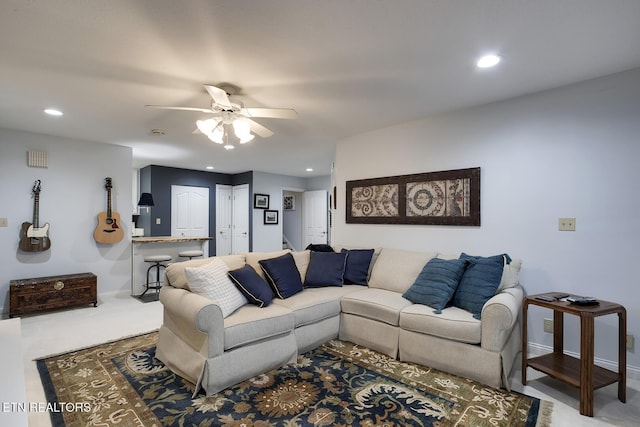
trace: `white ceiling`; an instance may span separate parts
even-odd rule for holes
[[[329,174],[336,141],[357,134],[431,115],[535,92],[640,66],[640,0],[447,0],[230,0],[226,1],[124,0],[1,0],[0,5],[0,127],[133,147],[134,168],[152,164],[199,169],[212,164],[217,172],[233,173],[254,170],[298,176]],[[210,107],[210,99],[202,85],[230,82],[243,88],[238,98],[247,107],[292,107],[300,114],[297,120],[257,119],[276,134],[269,139],[255,138],[253,142],[229,152],[193,132],[196,120],[207,116],[201,113],[146,109],[146,104]],[[473,65],[478,55],[496,51],[504,60],[496,69],[480,70]],[[51,106],[64,110],[64,117],[44,116],[42,109]],[[155,127],[166,131],[162,138],[150,134]]]

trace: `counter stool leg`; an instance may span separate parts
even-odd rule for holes
[[[156,284],[155,288],[157,296],[158,299],[159,297],[159,293],[160,289],[162,286],[160,280],[160,267],[164,267],[166,270],[166,265],[165,265],[158,263],[156,271]]]
[[[150,288],[150,285],[149,274],[151,270],[151,269],[155,267],[155,263],[154,265],[152,265],[147,269],[146,276],[145,290],[143,292],[139,297],[140,298],[142,298]]]

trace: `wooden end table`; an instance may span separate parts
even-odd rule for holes
[[[621,402],[626,403],[626,310],[621,304],[600,300],[598,305],[579,305],[555,299],[556,295],[568,295],[558,292],[550,292],[525,297],[522,310],[523,319],[522,342],[522,384],[526,385],[526,368],[530,367],[578,388],[580,392],[580,414],[593,417],[593,391],[597,389],[618,382],[618,398]],[[619,319],[618,360],[618,373],[613,371],[594,365],[594,317],[617,313]],[[529,305],[544,307],[553,310],[553,353],[527,359],[527,311]],[[580,359],[564,354],[563,349],[563,319],[564,313],[580,316]],[[554,301],[543,301],[540,297],[554,298]]]

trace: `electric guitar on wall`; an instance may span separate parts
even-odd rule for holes
[[[34,252],[45,251],[49,249],[51,245],[51,241],[48,236],[48,231],[50,226],[47,222],[43,227],[39,227],[39,197],[41,189],[41,180],[36,180],[32,189],[32,193],[34,198],[33,219],[33,223],[23,222],[21,230],[21,236],[19,244],[19,249],[28,252]]]
[[[105,180],[105,188],[107,192],[107,211],[98,214],[98,224],[94,232],[94,238],[98,243],[109,244],[113,244],[122,240],[124,236],[124,232],[120,225],[120,217],[119,213],[112,211],[111,195],[112,183],[112,179],[108,176]]]

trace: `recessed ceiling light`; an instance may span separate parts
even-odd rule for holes
[[[62,116],[63,114],[63,112],[59,110],[51,108],[47,108],[43,110],[46,114],[56,116]]]
[[[306,170],[305,168],[306,172],[313,172],[313,168],[306,168]]]
[[[213,170],[214,168],[214,166],[206,166],[206,169],[209,170]]]
[[[478,68],[488,68],[492,67],[496,65],[501,61],[501,57],[497,55],[493,54],[488,54],[490,55],[481,56],[483,57],[479,58],[476,64]]]

